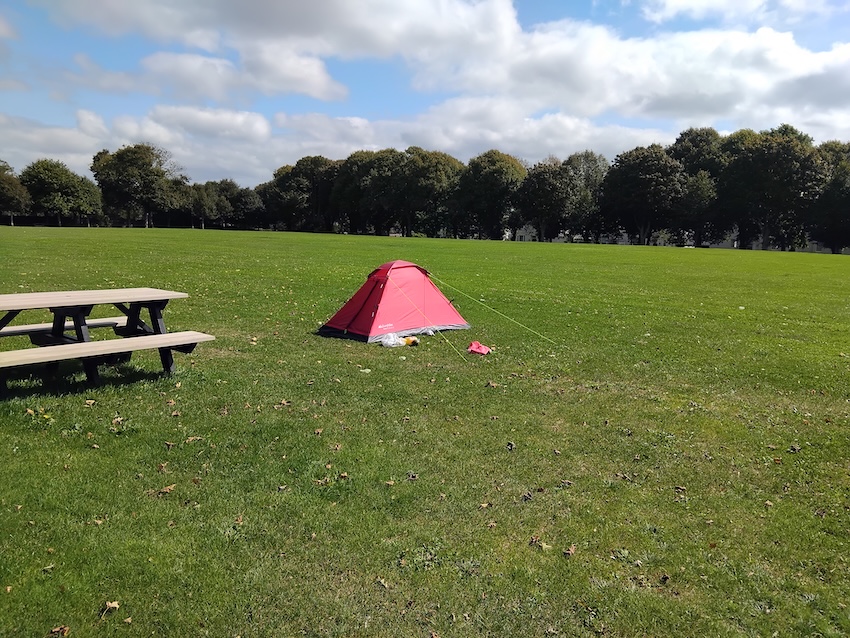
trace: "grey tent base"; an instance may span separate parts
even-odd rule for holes
[[[465,323],[459,324],[436,326],[428,326],[395,332],[392,331],[370,336],[362,335],[345,330],[323,326],[318,329],[317,334],[321,336],[345,338],[371,343],[379,343],[386,334],[394,334],[401,337],[424,334],[431,334],[442,331],[449,330],[470,329],[470,324]]]

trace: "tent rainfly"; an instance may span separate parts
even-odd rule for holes
[[[431,280],[426,269],[410,262],[397,260],[382,265],[371,273],[364,284],[334,316],[318,330],[318,334],[326,336],[348,337],[369,342],[379,342],[384,335],[393,333],[400,337],[452,329],[468,329],[470,326]]]

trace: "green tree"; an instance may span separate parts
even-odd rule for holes
[[[190,186],[191,226],[194,227],[197,219],[197,224],[201,229],[205,229],[208,221],[217,219],[218,212],[216,204],[217,194],[215,187],[214,182],[209,182],[205,183],[195,183]]]
[[[242,187],[237,192],[231,204],[236,218],[241,220],[241,224],[243,228],[257,228],[261,227],[264,217],[264,203],[256,191],[252,188]]]
[[[724,138],[713,128],[709,127],[689,128],[681,132],[675,141],[666,149],[669,155],[680,162],[688,175],[694,176],[700,171],[704,171],[711,177],[717,180],[727,161],[727,155],[723,147]]]
[[[615,234],[618,230],[617,224],[608,224],[600,211],[600,199],[605,176],[609,170],[610,164],[604,156],[589,150],[571,154],[564,162],[563,166],[566,176],[570,195],[569,208],[565,224],[569,227],[571,235],[577,232],[597,243],[601,241],[602,235]]]
[[[309,156],[300,159],[294,166],[283,166],[276,170],[272,182],[261,190],[263,200],[269,221],[289,230],[332,232],[337,224],[336,212],[331,203],[331,193],[340,163],[321,156]]]
[[[367,223],[364,199],[365,182],[374,152],[361,150],[353,153],[346,158],[340,166],[332,189],[330,203],[336,217],[340,221],[341,231],[355,234],[362,234],[367,232]]]
[[[517,192],[515,200],[519,207],[522,220],[535,226],[539,241],[549,241],[557,236],[564,225],[570,200],[570,192],[566,172],[560,160],[555,157],[550,157],[536,164],[529,169]]]
[[[240,188],[238,184],[232,179],[227,178],[213,182],[211,187],[214,193],[214,199],[217,211],[216,217],[220,224],[221,228],[238,228],[242,226],[244,218],[242,216],[243,210],[234,206],[238,199]]]
[[[9,218],[9,225],[14,226],[15,215],[20,215],[25,213],[29,208],[31,204],[31,199],[28,191],[17,176],[12,168],[7,162],[0,160],[0,213],[7,215]]]
[[[78,223],[90,226],[94,223],[98,225],[109,222],[103,213],[102,196],[100,189],[91,179],[83,176],[78,176],[77,196],[74,200],[71,209],[73,216]]]
[[[721,241],[730,229],[720,221],[721,219],[717,212],[717,192],[715,180],[707,170],[699,170],[695,175],[686,175],[684,192],[678,214],[674,215],[674,219],[671,230],[680,234],[683,242],[685,234],[689,234],[694,246],[699,247],[707,241]]]
[[[166,150],[149,144],[136,144],[123,147],[114,153],[104,150],[94,155],[91,170],[102,192],[104,204],[108,213],[112,219],[127,226],[140,222],[146,227],[152,227],[156,214],[174,207],[175,195],[174,180],[187,181]]]
[[[379,151],[357,151],[344,160],[339,167],[332,190],[330,204],[344,231],[356,233],[372,232],[379,235],[386,235],[400,219],[400,211],[404,203],[404,168],[406,155],[394,149],[384,149]]]
[[[460,217],[455,219],[456,232],[461,235],[476,234],[481,238],[500,239],[514,210],[515,204],[515,195],[527,173],[526,169],[518,159],[497,150],[490,150],[471,159],[459,178],[457,199],[460,207]]]
[[[718,183],[718,197],[721,207],[732,212],[738,230],[740,246],[746,247],[756,238],[760,238],[762,249],[767,249],[773,244],[784,250],[805,244],[807,222],[825,180],[824,163],[813,145],[810,137],[787,125],[756,134],[747,131],[738,136],[731,158]]]
[[[21,172],[20,181],[26,188],[32,200],[32,210],[34,214],[50,219],[54,219],[57,225],[61,227],[63,219],[73,222],[79,218],[80,211],[86,209],[88,204],[82,200],[87,197],[81,177],[69,169],[63,162],[47,159],[40,159],[31,163]]]
[[[405,158],[402,168],[402,192],[399,221],[403,235],[408,236],[417,231],[433,237],[445,232],[448,221],[448,214],[451,203],[463,165],[459,160],[445,153],[425,150],[418,147],[410,147],[404,152]]]
[[[840,253],[846,247],[850,246],[850,144],[836,141],[822,143],[818,148],[818,152],[824,163],[825,173],[825,185],[814,203],[811,220],[810,231],[812,239],[821,242],[834,253]]]
[[[603,183],[603,213],[611,220],[617,220],[622,227],[642,245],[646,245],[654,231],[669,227],[674,213],[679,207],[685,191],[686,177],[681,163],[668,155],[662,146],[654,144],[647,147],[638,147],[617,156]]]

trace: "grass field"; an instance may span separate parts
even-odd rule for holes
[[[188,355],[176,354],[177,374],[162,378],[156,353],[136,353],[130,365],[103,370],[101,387],[87,387],[80,366],[66,366],[57,385],[43,385],[40,375],[13,378],[0,409],[0,636],[149,636],[834,636],[850,634],[850,384],[850,260],[837,255],[176,230],[1,228],[0,292],[152,285],[190,293],[164,311],[169,329],[205,330],[218,338]],[[473,328],[424,338],[419,348],[388,348],[313,335],[378,265],[402,258],[427,267]],[[494,348],[486,358],[465,353],[472,339]],[[3,350],[27,343],[11,336],[0,343]]]

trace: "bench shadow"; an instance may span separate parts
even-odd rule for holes
[[[162,370],[157,371],[145,370],[128,363],[104,364],[98,366],[99,378],[98,382],[92,382],[87,379],[80,365],[73,366],[73,362],[63,362],[50,371],[43,366],[28,366],[17,369],[6,376],[6,390],[0,394],[0,399],[24,398],[39,395],[45,396],[54,395],[79,395],[97,388],[126,386],[141,382],[151,382],[167,376]]]

